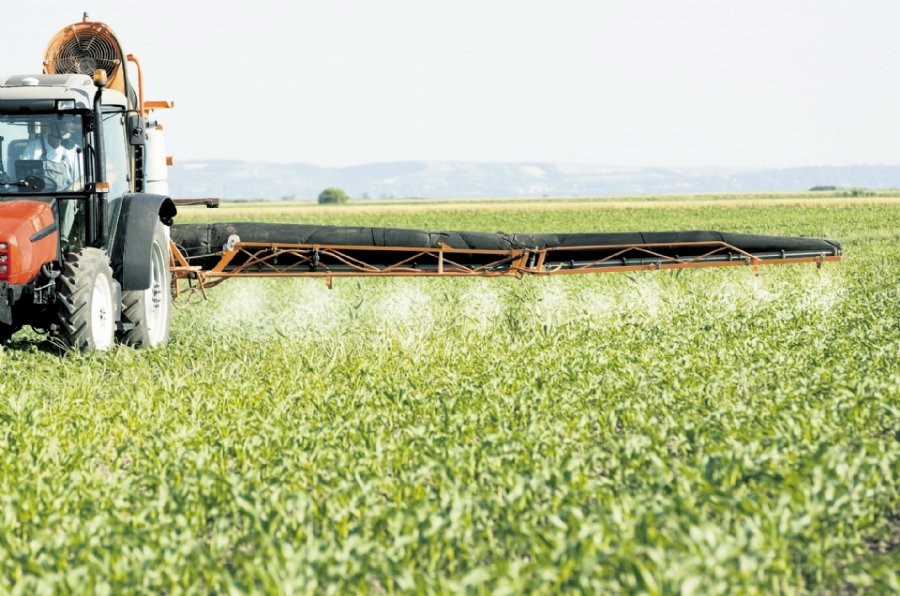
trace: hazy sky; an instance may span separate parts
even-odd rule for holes
[[[256,161],[302,162],[331,166],[398,160],[529,161],[644,166],[790,166],[794,165],[900,164],[900,2],[892,0],[302,0],[293,1],[157,0],[150,2],[34,0],[4,4],[4,49],[1,69],[6,75],[39,71],[44,47],[56,30],[80,19],[83,11],[113,27],[127,52],[136,54],[144,64],[147,99],[174,99],[177,109],[158,113],[176,160],[223,158]]]

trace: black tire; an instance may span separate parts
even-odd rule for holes
[[[140,348],[151,348],[168,343],[171,314],[171,276],[169,270],[169,242],[162,224],[157,222],[154,233],[150,256],[151,260],[151,277],[150,286],[147,290],[122,292],[122,324],[123,330],[118,333],[118,340],[123,344]]]
[[[113,279],[109,259],[105,252],[96,248],[83,248],[66,255],[62,273],[58,279],[58,305],[56,335],[66,346],[83,352],[108,349],[114,344],[115,314]]]
[[[5,345],[10,339],[20,328],[19,326],[0,323],[0,345]]]

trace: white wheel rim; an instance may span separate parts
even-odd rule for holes
[[[95,350],[105,350],[110,348],[113,342],[114,328],[114,316],[111,285],[107,277],[103,275],[97,275],[93,285],[91,303],[91,331]]]
[[[165,337],[169,308],[169,303],[166,284],[166,274],[168,269],[165,257],[159,243],[154,242],[151,255],[151,283],[149,288],[145,290],[144,305],[144,314],[147,327],[147,332],[150,346],[155,346],[162,342]]]

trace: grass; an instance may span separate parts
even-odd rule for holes
[[[258,220],[516,231],[712,229],[828,237],[845,243],[846,260],[837,265],[763,268],[760,278],[739,269],[514,280],[426,279],[339,280],[330,292],[320,280],[231,281],[175,312],[171,345],[158,350],[55,356],[24,332],[0,356],[0,586],[13,592],[262,591],[289,592],[627,591],[699,593],[897,591],[900,478],[900,204],[893,200],[825,203],[790,197],[775,203],[743,197],[739,203],[708,201],[650,209],[635,204],[580,203],[550,210],[538,203],[322,208],[306,205],[254,210]],[[231,220],[243,208],[228,206],[219,212],[185,208],[182,221]]]

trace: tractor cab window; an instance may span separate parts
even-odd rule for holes
[[[103,131],[106,178],[110,186],[108,197],[109,202],[117,201],[125,194],[131,191],[130,153],[126,138],[126,120],[123,112],[111,112],[103,115]]]
[[[105,175],[109,188],[106,196],[109,237],[114,238],[119,218],[123,196],[132,191],[130,160],[130,148],[127,142],[126,131],[126,117],[124,112],[118,111],[104,113],[102,120],[105,163]]]
[[[36,194],[78,192],[84,191],[84,175],[85,169],[83,128],[81,115],[75,114],[0,114],[0,193],[29,193]]]

